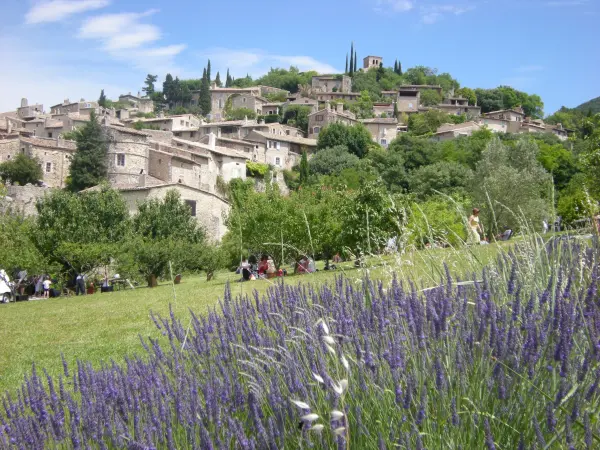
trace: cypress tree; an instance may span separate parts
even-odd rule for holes
[[[107,156],[108,146],[101,126],[94,111],[90,112],[90,120],[82,127],[78,129],[75,137],[77,149],[72,158],[69,173],[69,177],[67,183],[69,189],[74,192],[98,185],[107,177]]]
[[[227,71],[225,87],[230,87],[233,80],[232,79],[229,72],[229,69],[227,69]]]
[[[300,184],[304,184],[308,182],[310,172],[308,162],[307,156],[307,152],[303,151],[300,163],[300,176],[299,178]]]
[[[171,106],[173,102],[173,95],[174,81],[172,76],[169,72],[166,76],[165,80],[163,83],[163,94],[167,103]]]
[[[354,58],[353,41],[351,44],[350,61],[350,63],[349,74],[352,75],[354,71]]]
[[[395,118],[398,118],[398,108],[397,103],[395,100],[393,110],[393,114]]]
[[[346,54],[345,70],[344,73],[347,74],[348,72],[348,54]]]
[[[217,87],[221,87],[222,85],[222,83],[220,79],[220,74],[218,71],[216,75],[215,82]]]
[[[398,62],[399,61],[395,60],[394,67],[394,73],[396,73],[397,75],[398,71]]]
[[[199,103],[200,109],[203,115],[208,115],[211,111],[211,104],[210,85],[208,79],[207,73],[209,73],[205,67],[203,74],[200,92],[199,97]]]
[[[398,62],[398,74],[401,75],[402,75],[402,69],[401,62]]]
[[[357,72],[357,53],[355,49],[354,56],[354,67],[353,72]]]
[[[208,80],[209,86],[211,82],[211,65],[210,60],[209,58],[206,71],[206,75]]]
[[[106,103],[107,99],[104,92],[104,89],[102,89],[101,92],[98,102],[99,106],[104,107],[106,107]]]

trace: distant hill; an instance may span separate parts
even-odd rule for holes
[[[582,112],[587,114],[590,108],[593,114],[598,113],[600,112],[600,97],[596,97],[598,98],[593,99],[582,104],[574,108],[574,109]]]

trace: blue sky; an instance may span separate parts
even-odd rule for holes
[[[464,86],[489,88],[504,84],[542,96],[547,115],[563,105],[572,107],[600,95],[599,0],[305,0],[301,2],[266,0],[260,1],[126,0],[2,0],[0,19],[0,112],[16,109],[22,96],[44,104],[46,109],[64,99],[97,99],[101,87],[111,99],[122,93],[140,91],[147,73],[158,74],[161,82],[168,71],[181,78],[200,77],[207,58],[211,59],[213,74],[220,71],[223,78],[228,66],[233,76],[260,75],[272,67],[298,66],[302,70],[343,71],[345,56],[353,39],[360,59],[369,54],[381,56],[389,67],[397,57],[405,68],[417,65],[426,65],[451,74]]]

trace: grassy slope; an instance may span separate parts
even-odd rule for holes
[[[34,361],[39,369],[45,368],[54,376],[62,372],[61,351],[71,366],[78,359],[89,361],[97,366],[103,361],[121,361],[124,356],[142,352],[139,336],[159,338],[160,334],[149,316],[149,311],[166,316],[171,303],[176,316],[185,321],[189,317],[188,310],[201,313],[214,306],[223,293],[227,281],[235,281],[240,277],[232,273],[219,273],[216,279],[210,282],[199,276],[184,277],[180,285],[175,286],[176,299],[171,283],[165,283],[154,289],[142,288],[118,292],[85,296],[15,303],[0,306],[0,392],[18,387]],[[401,278],[416,280],[419,285],[431,286],[440,279],[443,261],[447,263],[453,273],[463,275],[473,273],[497,254],[498,248],[494,245],[457,251],[450,249],[444,249],[415,252],[398,257],[374,258],[370,260],[368,269],[355,270],[349,262],[335,273],[344,273],[350,278],[359,281],[366,271],[373,278],[389,279],[392,272],[397,272]],[[233,295],[250,294],[255,289],[264,292],[272,282],[266,280],[245,283],[231,283]],[[287,277],[286,282],[295,284],[299,281],[321,283],[332,279],[334,273],[321,271],[312,275]]]

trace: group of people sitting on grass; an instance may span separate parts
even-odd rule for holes
[[[251,263],[247,258],[243,259],[236,273],[243,275],[240,281],[249,281],[268,278],[279,277],[286,275],[287,273],[284,268],[277,270],[273,261],[272,258],[266,255],[262,255],[260,261]]]

